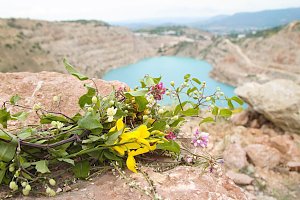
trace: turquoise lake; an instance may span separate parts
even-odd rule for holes
[[[207,85],[207,95],[212,94],[219,86],[225,95],[230,97],[235,95],[234,92],[234,87],[228,85],[217,81],[209,77],[209,73],[212,69],[212,66],[206,62],[190,58],[176,57],[170,56],[163,56],[161,57],[157,57],[144,59],[134,64],[129,65],[114,69],[106,73],[103,78],[105,80],[118,80],[123,82],[127,84],[132,88],[139,85],[139,81],[147,74],[153,77],[157,77],[162,76],[162,81],[166,87],[170,87],[170,81],[174,81],[177,86],[184,81],[183,76],[186,74],[191,74],[191,77],[195,77],[202,81],[206,81]],[[164,97],[164,103],[172,103],[169,97]],[[219,106],[224,106],[228,105],[224,102],[222,103],[218,103]]]

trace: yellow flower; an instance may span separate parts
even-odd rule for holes
[[[146,125],[141,125],[137,128],[134,130],[129,132],[129,128],[125,128],[125,123],[124,125],[123,120],[121,117],[116,123],[115,127],[111,128],[109,132],[118,131],[122,131],[121,136],[120,134],[119,139],[115,144],[115,146],[111,148],[116,151],[120,156],[124,156],[127,151],[127,157],[126,164],[128,169],[135,173],[137,173],[135,156],[146,153],[150,151],[152,151],[156,149],[156,144],[159,143],[163,142],[164,135],[161,131],[157,131],[150,133]]]
[[[119,131],[124,129],[125,127],[124,123],[123,122],[123,117],[119,119],[118,119],[115,126],[111,128],[109,132],[111,132],[116,131],[117,128],[117,131]]]
[[[136,166],[136,162],[133,156],[132,155],[128,155],[128,157],[126,163],[128,169],[135,173],[137,173]]]

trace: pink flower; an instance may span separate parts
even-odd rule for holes
[[[175,140],[177,138],[175,134],[174,133],[170,131],[165,137],[166,139],[171,140]]]
[[[150,88],[150,92],[153,96],[155,100],[162,100],[163,94],[165,94],[166,90],[167,89],[163,87],[163,83],[161,82],[155,85]]]
[[[203,132],[199,132],[199,130],[197,129],[191,142],[195,147],[200,147],[204,148],[207,147],[209,139],[208,140],[209,134],[210,133]]]
[[[193,157],[189,156],[186,157],[186,162],[188,163],[192,163],[193,161]]]

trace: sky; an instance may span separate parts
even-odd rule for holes
[[[143,19],[164,18],[205,18],[217,15],[228,14],[233,14],[237,12],[257,11],[269,9],[274,9],[294,7],[300,7],[300,0],[79,0],[0,0],[0,18],[7,18],[11,17],[18,18],[25,18],[51,20],[63,20],[86,19],[90,19],[103,20],[107,22],[130,21],[138,21]]]

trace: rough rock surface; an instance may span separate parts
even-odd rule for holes
[[[272,168],[278,165],[280,161],[281,156],[280,152],[276,149],[265,145],[259,144],[250,144],[252,145],[248,145],[245,149],[249,157],[254,164],[255,166],[262,167]]]
[[[125,65],[131,64],[147,57],[155,56],[157,50],[153,48],[150,44],[141,38],[135,36],[133,32],[124,27],[112,26],[103,22],[97,21],[89,21],[85,20],[58,22],[51,22],[38,20],[20,19],[0,19],[0,33],[1,37],[0,46],[0,72],[14,72],[27,71],[31,72],[50,71],[63,72],[62,58],[67,57],[71,63],[75,63],[81,71],[93,77],[101,77],[107,69],[109,69]]]
[[[6,101],[14,94],[19,94],[22,98],[19,104],[24,105],[31,106],[35,103],[40,103],[46,108],[50,108],[58,109],[62,112],[68,115],[72,115],[79,111],[77,104],[78,97],[86,92],[82,82],[71,76],[52,72],[42,72],[40,73],[0,73],[0,91],[1,101]],[[186,166],[182,166],[163,173],[154,172],[150,169],[147,169],[149,176],[157,186],[157,193],[165,198],[176,199],[246,199],[245,195],[238,186],[237,186],[225,176],[218,177],[213,174],[203,174],[201,169]],[[61,194],[53,199],[73,199],[147,199],[148,197],[126,185],[124,180],[117,179],[114,175],[108,173],[95,179],[91,182],[84,182],[82,186],[78,187],[79,190]],[[94,80],[100,93],[104,95],[110,93],[113,86],[116,87],[124,86],[124,84],[117,82],[108,82],[101,80]],[[131,177],[146,186],[146,181],[141,174],[134,174],[127,172]],[[53,96],[59,95],[61,100],[59,108],[53,104]],[[22,198],[20,199],[31,199],[33,198]]]
[[[12,95],[18,94],[22,99],[18,102],[21,105],[31,107],[36,103],[40,103],[45,109],[53,111],[61,112],[69,116],[72,116],[77,113],[80,109],[78,105],[78,100],[81,95],[85,94],[87,90],[83,85],[84,83],[93,84],[92,81],[85,81],[83,82],[70,75],[53,72],[49,72],[33,73],[24,72],[22,73],[0,73],[0,103],[9,100]],[[108,95],[112,91],[113,87],[117,88],[126,86],[122,83],[117,81],[113,81],[109,82],[95,78],[95,82],[100,94],[104,95]],[[60,101],[57,103],[53,102],[53,96],[59,96]]]
[[[245,174],[239,173],[237,173],[233,171],[228,171],[226,174],[227,176],[233,180],[236,184],[241,185],[247,185],[251,184],[254,179],[249,176]]]
[[[228,146],[227,147],[223,154],[223,158],[225,162],[225,165],[232,169],[241,169],[246,166],[248,165],[246,154],[245,150],[242,148],[240,144],[232,144]]]
[[[239,87],[235,90],[236,94],[248,103],[254,110],[263,115],[277,126],[287,131],[293,132],[300,133],[300,85],[288,80],[278,79],[279,80],[274,80],[264,84],[260,84],[252,82]]]
[[[157,189],[157,193],[164,199],[184,200],[197,199],[222,199],[226,200],[233,199],[242,200],[247,199],[243,192],[229,179],[225,177],[218,178],[211,174],[201,174],[201,170],[193,167],[178,167],[167,172],[161,173],[154,172],[150,169],[145,169],[154,183]],[[134,189],[130,189],[125,183],[125,181],[117,178],[109,173],[98,178],[91,182],[86,182],[84,186],[77,191],[70,192],[59,195],[53,199],[61,200],[78,199],[96,200],[111,199],[118,200],[141,199],[152,199]],[[131,177],[142,186],[142,188],[148,185],[145,179],[141,174],[131,174]],[[47,198],[39,198],[43,200]]]

